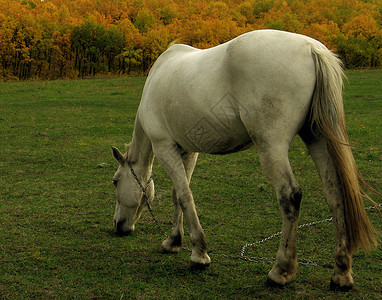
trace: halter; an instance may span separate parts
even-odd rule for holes
[[[145,200],[146,198],[146,202],[149,206],[148,200],[148,197],[146,191],[150,184],[153,179],[151,174],[145,187],[142,184],[135,172],[130,162],[128,161],[127,160],[128,167],[129,165],[130,170],[136,181],[140,187],[143,193]]]
[[[141,189],[143,193],[143,198],[144,198],[148,209],[154,220],[157,224],[161,232],[167,237],[169,237],[163,229],[160,223],[156,218],[152,210],[146,191],[150,184],[153,180],[152,173],[150,176],[146,185],[144,187],[135,172],[130,162],[128,160],[127,163],[129,167],[131,172],[135,179],[137,183]]]

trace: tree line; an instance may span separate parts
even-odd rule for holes
[[[205,0],[20,0],[0,0],[0,80],[48,79],[99,76],[114,74],[146,74],[154,61],[167,47],[171,41],[179,39],[183,42],[199,48],[207,48],[227,41],[247,31],[268,28],[284,30],[308,35],[321,41],[329,48],[339,54],[348,68],[371,67],[382,67],[382,1],[378,0],[226,0],[219,1]]]

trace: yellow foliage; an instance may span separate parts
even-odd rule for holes
[[[0,77],[24,79],[34,77],[48,78],[82,76],[100,73],[146,73],[155,60],[171,41],[179,38],[196,47],[207,48],[227,41],[242,33],[256,29],[271,28],[285,30],[305,34],[322,42],[329,48],[338,52],[348,67],[358,66],[369,67],[382,66],[382,27],[381,23],[382,1],[350,0],[226,0],[215,1],[205,0],[75,0],[23,1],[9,0],[0,0]],[[82,48],[89,43],[89,49],[78,49],[71,33],[87,22],[99,25],[100,34],[109,40],[92,44],[96,37],[88,37],[89,41],[80,44]]]

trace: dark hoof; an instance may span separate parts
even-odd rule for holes
[[[171,251],[173,250],[168,250],[164,248],[161,247],[159,250],[159,253],[164,254],[175,254],[179,253],[179,250],[175,250]]]
[[[280,284],[274,281],[268,277],[265,283],[266,285],[266,286],[274,288],[283,289],[285,288],[285,285]]]
[[[333,280],[331,280],[330,285],[330,290],[332,291],[345,292],[349,292],[353,287],[352,285],[348,286],[340,286],[340,285],[333,282]]]
[[[159,250],[159,253],[165,254],[169,254],[172,253],[168,250],[161,247]]]
[[[191,270],[196,271],[205,270],[211,265],[209,264],[203,264],[192,262],[191,263]]]
[[[159,252],[163,254],[175,254],[180,252],[182,248],[181,246],[177,246],[170,249],[166,248],[162,246],[161,245]]]

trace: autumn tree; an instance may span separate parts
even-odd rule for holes
[[[0,0],[0,79],[8,80],[38,78],[45,79],[82,77],[112,74],[146,74],[155,60],[168,46],[171,41],[179,38],[184,42],[196,47],[206,48],[220,44],[250,30],[270,28],[290,31],[310,36],[322,42],[340,55],[347,67],[382,67],[382,1],[374,0],[223,0],[216,1],[206,0],[47,0]]]
[[[84,24],[74,27],[71,35],[74,48],[74,59],[75,63],[74,65],[77,69],[80,77],[97,74],[97,73],[101,72],[105,73],[114,71],[115,57],[123,50],[124,37],[114,28],[106,29],[104,25],[99,25],[89,21],[84,23]]]

